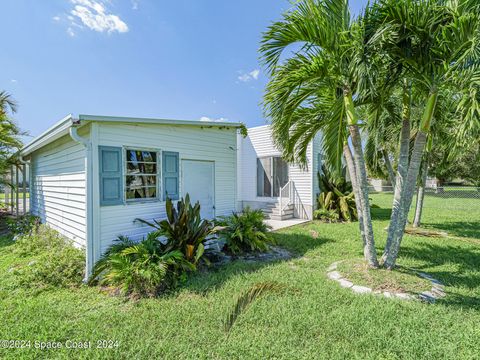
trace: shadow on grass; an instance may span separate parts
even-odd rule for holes
[[[334,240],[321,237],[315,238],[309,235],[288,233],[275,233],[274,236],[278,246],[291,251],[292,257],[287,259],[283,259],[268,261],[256,261],[236,260],[222,266],[212,267],[206,271],[197,273],[182,286],[178,289],[187,289],[195,292],[204,295],[222,287],[224,283],[233,277],[252,273],[260,270],[265,267],[289,261],[293,259],[301,257],[307,252]]]
[[[464,222],[461,221],[457,222],[433,223],[425,223],[424,226],[429,228],[433,228],[445,231],[450,235],[454,236],[476,238],[480,238],[480,221],[472,222]]]
[[[447,292],[447,297],[441,300],[441,304],[452,306],[465,307],[480,309],[480,297],[460,294],[455,292],[455,288],[461,290],[466,289],[476,291],[480,288],[480,248],[467,248],[460,246],[449,245],[442,243],[441,245],[431,244],[419,244],[415,247],[405,247],[401,249],[401,256],[417,259],[425,264],[415,267],[419,270],[429,269],[426,272],[446,285],[454,288],[454,293]],[[428,268],[443,267],[437,271]]]
[[[389,208],[371,208],[371,214],[372,220],[379,220],[383,221],[386,220],[390,220],[391,216],[391,209]]]

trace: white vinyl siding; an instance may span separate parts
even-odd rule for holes
[[[313,206],[316,210],[316,198],[320,191],[318,179],[318,175],[317,174],[322,164],[319,161],[319,155],[322,154],[322,135],[318,132],[313,141],[313,168],[312,166],[313,171],[312,176],[313,174]]]
[[[42,222],[47,224],[58,232],[72,240],[78,245],[86,246],[86,191],[85,160],[86,152],[84,147],[71,139],[70,136],[66,135],[33,153],[31,157],[31,187],[30,192],[31,200],[31,213],[40,217]]]
[[[241,164],[239,167],[241,174],[239,189],[240,197],[244,204],[249,204],[253,202],[276,202],[277,198],[257,197],[257,180],[256,176],[257,162],[257,158],[269,156],[281,156],[281,152],[274,146],[270,126],[267,125],[248,129],[248,137],[244,138],[239,138],[241,142],[241,152],[239,156]],[[297,191],[301,201],[310,218],[311,214],[313,201],[312,190],[312,144],[310,143],[307,150],[307,168],[303,169],[297,165],[289,164],[289,180],[294,182]]]
[[[237,131],[234,127],[228,128],[219,128],[206,123],[204,127],[144,124],[134,125],[126,123],[114,124],[98,123],[98,145],[105,146],[122,146],[128,148],[153,148],[162,151],[178,152],[180,163],[183,159],[213,161],[214,165],[215,216],[227,215],[236,209],[236,136]],[[99,224],[100,251],[104,252],[109,245],[120,235],[126,235],[139,240],[151,230],[150,227],[133,222],[135,218],[142,218],[148,220],[165,218],[165,201],[153,200],[112,206],[100,207]],[[182,175],[180,172],[180,197],[184,196],[182,188]]]

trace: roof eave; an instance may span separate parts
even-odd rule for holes
[[[232,122],[202,121],[183,120],[169,119],[147,118],[124,117],[106,116],[102,116],[81,114],[78,118],[82,121],[114,122],[134,123],[143,124],[152,124],[175,125],[181,125],[207,127],[213,126],[220,127],[228,127],[239,128],[243,126],[241,123]]]
[[[63,136],[68,134],[68,130],[73,123],[74,122],[74,118],[72,114],[70,114],[65,117],[56,123],[51,127],[35,138],[29,143],[23,147],[20,151],[20,156],[26,156],[38,149]]]

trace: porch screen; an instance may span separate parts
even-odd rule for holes
[[[278,197],[280,193],[280,189],[287,184],[289,179],[288,172],[288,164],[280,157],[265,157],[257,159],[257,196],[262,197]]]

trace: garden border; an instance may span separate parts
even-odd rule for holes
[[[364,294],[371,293],[375,295],[382,295],[387,298],[397,298],[403,300],[418,300],[429,303],[435,303],[435,301],[446,296],[444,285],[440,281],[425,273],[413,269],[418,276],[431,282],[432,286],[431,290],[424,291],[416,295],[403,292],[375,291],[368,287],[355,284],[347,279],[337,270],[338,266],[343,260],[341,261],[337,261],[331,264],[327,269],[327,277],[339,283],[341,287],[350,289],[357,294]]]

